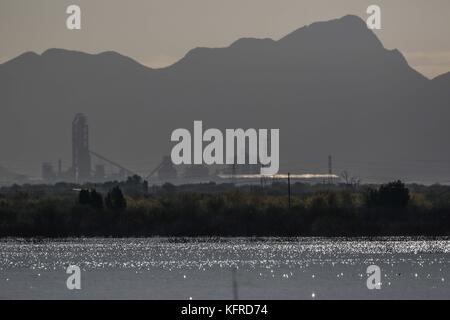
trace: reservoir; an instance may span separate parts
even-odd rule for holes
[[[112,239],[93,238],[79,239],[43,240],[5,239],[0,241],[0,299],[179,299],[183,300],[214,299],[442,299],[450,299],[450,240],[446,238],[397,238],[352,239],[338,238],[168,238]],[[66,282],[70,275],[65,272],[70,265],[77,265],[81,271],[81,290],[67,290]],[[377,265],[381,271],[381,290],[369,290],[367,286],[367,267]]]

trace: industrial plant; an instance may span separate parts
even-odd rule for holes
[[[106,157],[101,155],[90,149],[89,126],[87,117],[83,114],[79,113],[75,117],[72,123],[72,162],[71,167],[67,170],[63,172],[62,165],[62,161],[58,159],[58,167],[56,171],[51,163],[46,162],[42,164],[42,179],[44,183],[70,182],[82,184],[88,182],[104,182],[108,180],[124,180],[129,176],[135,175],[132,171],[127,169]],[[106,174],[105,163],[115,169],[114,173]],[[94,159],[97,160],[97,164],[93,167]]]
[[[121,181],[126,180],[128,176],[138,175],[131,170],[108,158],[91,149],[90,144],[90,137],[88,119],[86,115],[79,113],[75,117],[72,123],[72,162],[70,168],[64,171],[62,168],[62,161],[58,160],[57,170],[52,163],[46,162],[42,164],[42,181],[46,183],[69,182],[81,184],[89,182],[100,183],[107,181]],[[175,166],[172,162],[170,156],[163,156],[161,163],[143,178],[155,184],[168,182],[176,184],[183,183],[191,183],[206,182],[219,180],[223,181],[228,179],[220,178],[220,174],[236,175],[255,174],[259,173],[261,165],[229,165],[222,168],[216,168],[215,172],[211,172],[207,166],[201,165],[181,165]],[[107,173],[106,164],[112,169]]]
[[[77,113],[72,122],[72,130],[71,163],[68,168],[63,168],[63,161],[59,159],[53,162],[43,162],[41,168],[41,178],[34,179],[21,174],[14,173],[0,166],[0,185],[22,184],[29,183],[34,184],[38,183],[53,184],[61,182],[81,184],[88,183],[103,183],[109,181],[125,181],[128,177],[137,176],[154,185],[168,183],[179,184],[213,182],[248,183],[265,183],[269,180],[285,180],[285,175],[281,174],[270,177],[260,176],[261,164],[241,164],[208,166],[204,165],[174,165],[169,155],[162,156],[160,163],[147,174],[138,174],[106,156],[95,151],[90,144],[90,132],[88,119],[85,114]],[[328,174],[292,174],[291,179],[317,182],[334,183],[338,177],[332,173],[332,160],[331,155],[328,160]]]

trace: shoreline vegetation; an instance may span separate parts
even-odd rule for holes
[[[207,183],[176,186],[169,184],[150,187],[136,175],[123,182],[79,185],[64,183],[52,185],[17,185],[0,188],[0,238],[15,237],[30,238],[39,237],[54,238],[77,237],[292,237],[308,236],[329,237],[427,236],[450,236],[450,186],[435,185],[431,186],[406,185],[399,181],[381,185],[325,184],[310,184],[296,183],[291,185],[290,204],[286,183],[278,182],[268,186],[223,184]]]

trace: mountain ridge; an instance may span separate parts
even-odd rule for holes
[[[27,159],[23,165],[30,173],[38,174],[40,162],[70,159],[70,126],[73,116],[80,111],[86,113],[91,123],[91,140],[94,150],[144,174],[159,163],[162,156],[170,153],[170,132],[177,128],[190,127],[194,120],[203,120],[206,126],[221,128],[281,128],[281,171],[326,172],[326,158],[330,152],[342,163],[335,170],[347,169],[366,179],[402,178],[411,180],[427,177],[437,180],[446,172],[422,167],[417,170],[407,169],[401,162],[411,158],[426,162],[428,157],[450,160],[450,153],[437,146],[444,145],[449,132],[445,123],[450,116],[445,107],[449,99],[445,85],[438,85],[411,68],[399,50],[387,50],[362,19],[350,15],[338,19],[315,23],[298,29],[277,40],[268,39],[242,38],[223,48],[194,48],[172,66],[158,69],[149,68],[132,59],[110,51],[94,55],[51,48],[42,54],[26,53],[0,66],[0,102],[3,117],[0,121],[0,147],[5,165],[13,167],[17,159]],[[351,160],[365,163],[390,160],[393,168],[360,167],[347,165]]]
[[[88,53],[76,50],[57,48],[50,48],[39,54],[32,51],[25,52],[12,59],[4,62],[0,66],[7,65],[11,62],[27,57],[35,59],[39,57],[45,57],[54,53],[58,53],[72,55],[76,55],[92,57],[100,57],[108,55],[112,55],[122,59],[127,60],[143,67],[149,70],[162,70],[170,68],[177,64],[185,58],[194,54],[199,51],[211,51],[236,48],[244,44],[244,46],[250,42],[257,43],[277,44],[288,42],[299,37],[296,35],[303,35],[305,31],[310,32],[310,30],[324,26],[330,26],[346,24],[350,24],[350,27],[356,27],[357,30],[364,30],[364,33],[371,36],[372,40],[381,48],[385,49],[381,42],[372,31],[366,28],[364,20],[357,16],[353,15],[347,15],[340,18],[326,21],[315,22],[297,29],[276,40],[269,38],[260,38],[246,37],[240,38],[232,42],[230,45],[221,47],[197,47],[190,50],[181,58],[179,60],[168,66],[160,68],[152,68],[145,65],[132,58],[113,50],[96,53]],[[392,49],[395,53],[399,53],[406,62],[406,59],[398,49]]]

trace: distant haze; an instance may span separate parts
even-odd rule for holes
[[[277,40],[299,27],[317,21],[328,20],[348,14],[354,14],[366,19],[366,7],[371,4],[381,5],[383,30],[376,32],[387,49],[398,48],[405,56],[412,67],[431,78],[450,70],[450,38],[447,33],[450,28],[450,1],[446,0],[309,0],[190,0],[186,1],[174,0],[41,0],[37,1],[23,0],[0,0],[0,63],[7,61],[26,51],[41,53],[49,48],[63,48],[92,53],[107,51],[117,51],[151,67],[161,67],[169,65],[180,59],[193,47],[223,47],[242,37],[272,38]],[[77,3],[82,9],[82,31],[69,31],[65,28],[66,6]]]
[[[147,174],[160,163],[163,156],[171,153],[170,133],[177,128],[191,128],[194,120],[202,120],[205,128],[280,128],[280,173],[326,173],[328,154],[333,155],[335,174],[345,170],[362,178],[364,182],[398,180],[428,182],[449,182],[450,150],[447,146],[450,133],[450,72],[431,81],[410,67],[399,49],[386,49],[378,37],[366,26],[365,21],[352,14],[341,18],[317,23],[296,29],[279,40],[242,38],[223,48],[193,48],[178,62],[165,69],[150,69],[117,52],[106,52],[96,55],[58,49],[47,50],[42,54],[27,52],[0,66],[0,145],[1,165],[14,172],[38,175],[40,164],[49,161],[54,164],[61,158],[65,169],[70,165],[71,135],[71,121],[76,113],[83,112],[90,118],[91,149],[140,174]]]

